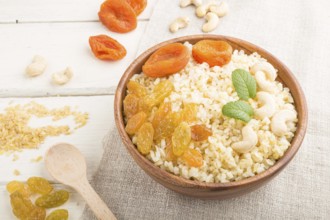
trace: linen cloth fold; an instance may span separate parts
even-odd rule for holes
[[[330,45],[330,15],[327,11],[330,7],[330,1],[324,0],[315,1],[301,0],[270,0],[266,1],[260,0],[239,1],[227,0],[230,10],[228,15],[220,19],[219,27],[211,33],[231,36],[243,39],[262,47],[276,56],[289,67],[298,79],[306,95],[309,111],[309,124],[305,139],[298,153],[292,162],[273,180],[267,185],[245,196],[223,201],[208,201],[187,197],[173,192],[165,188],[154,181],[137,166],[124,147],[114,124],[104,143],[105,152],[98,171],[95,175],[92,184],[118,219],[224,219],[330,219],[330,108],[330,75],[329,71]],[[177,0],[160,0],[156,6],[147,28],[140,43],[139,53],[159,42],[175,37],[193,34],[200,34],[204,20],[197,18],[194,14],[194,7],[180,8]],[[178,16],[188,16],[191,20],[190,25],[174,34],[168,31],[169,24]],[[81,219],[96,219],[87,207]]]

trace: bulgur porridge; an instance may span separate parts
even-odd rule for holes
[[[275,164],[284,154],[288,148],[296,130],[297,114],[289,89],[280,82],[275,80],[277,72],[274,67],[258,54],[254,53],[248,55],[241,51],[230,49],[230,59],[219,65],[209,64],[198,59],[193,53],[193,45],[187,42],[182,45],[187,49],[188,55],[187,64],[179,71],[160,77],[144,73],[134,75],[128,84],[127,96],[124,101],[124,112],[127,132],[138,149],[147,158],[160,168],[178,176],[188,179],[211,183],[222,183],[241,180],[263,172]],[[236,115],[237,111],[226,113],[225,108],[232,104],[244,104],[236,106],[240,112]],[[234,76],[235,71],[239,76],[238,83]]]

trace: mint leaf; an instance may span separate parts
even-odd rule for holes
[[[233,71],[232,76],[232,81],[236,91],[240,99],[247,100],[250,98],[254,98],[256,95],[256,82],[254,78],[250,73],[242,69],[237,69]]]
[[[223,106],[222,110],[222,114],[229,117],[241,120],[245,122],[249,122],[254,113],[253,110],[253,109],[250,105],[243,101],[237,101],[233,102],[230,102]]]

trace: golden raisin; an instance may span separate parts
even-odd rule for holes
[[[168,161],[176,162],[177,158],[174,154],[173,152],[173,148],[171,139],[169,138],[167,138],[166,141],[165,155],[165,159]]]
[[[188,147],[191,140],[191,130],[189,126],[186,122],[181,122],[179,126],[176,128],[175,129],[172,138],[173,152],[175,156],[181,156],[185,151]]]
[[[133,9],[137,16],[138,15],[144,10],[147,5],[147,0],[125,0]]]
[[[204,125],[195,125],[191,126],[191,134],[192,140],[197,141],[203,141],[208,139],[208,137],[212,135],[212,131],[209,129]]]
[[[187,47],[180,43],[173,43],[164,46],[155,51],[148,59],[143,66],[142,69],[145,74],[150,77],[164,77],[178,72],[184,68],[187,64],[190,58],[189,51]]]
[[[96,57],[102,60],[108,60],[112,61],[119,60],[126,56],[126,50],[124,46],[114,39],[106,35],[99,35],[95,36],[91,36],[89,39],[89,43],[92,51],[95,56]]]
[[[127,85],[128,90],[130,94],[133,94],[140,98],[143,97],[147,95],[147,89],[143,86],[137,82],[132,80],[130,80]]]
[[[151,94],[152,99],[154,99],[156,103],[154,104],[157,105],[163,102],[165,98],[169,96],[174,90],[174,86],[173,85],[169,80],[166,80],[161,82],[155,86],[153,91]]]
[[[10,182],[6,185],[6,187],[7,191],[11,194],[15,192],[15,191],[19,191],[23,196],[28,197],[31,195],[31,192],[28,186],[25,184],[21,182],[15,180]]]
[[[139,112],[133,116],[128,120],[126,125],[125,130],[129,135],[131,135],[135,134],[146,120],[147,118],[147,114],[143,112]]]
[[[229,63],[231,59],[232,53],[232,49],[231,45],[224,41],[216,40],[202,40],[193,45],[192,52],[193,58],[197,61],[195,62],[201,63],[205,62],[209,64],[210,67],[217,66],[222,66]]]
[[[157,128],[161,122],[163,120],[164,120],[168,113],[171,112],[171,103],[169,102],[168,102],[161,104],[161,105],[155,113],[154,118],[153,116],[152,124],[154,128]]]
[[[151,149],[153,142],[154,129],[153,128],[151,123],[147,122],[148,123],[144,123],[140,128],[137,134],[137,149],[138,149],[140,153],[145,155],[149,153]]]
[[[27,183],[29,187],[32,192],[44,195],[50,193],[53,189],[52,185],[45,179],[41,177],[30,177],[27,181]]]
[[[181,113],[182,113],[182,121],[184,121],[190,123],[196,121],[197,115],[197,105],[193,103],[188,103],[184,104],[184,107]]]
[[[67,210],[65,209],[57,209],[52,212],[47,216],[46,220],[68,220],[69,216],[69,214]]]
[[[132,117],[134,115],[138,113],[139,109],[139,99],[136,95],[132,94],[128,94],[125,98],[123,102],[123,106],[125,115],[128,119]]]
[[[181,114],[178,112],[171,112],[167,114],[165,118],[161,119],[158,124],[156,128],[155,126],[155,131],[154,140],[159,141],[167,137],[170,137],[173,133],[176,127],[180,124],[181,120]]]
[[[98,14],[100,20],[109,30],[120,33],[125,33],[131,31],[135,29],[137,25],[137,20],[136,15],[134,11],[130,5],[125,1],[121,0],[106,0],[101,6]]]
[[[35,204],[39,207],[48,208],[52,208],[57,207],[64,204],[69,198],[69,192],[68,192],[64,190],[59,190],[42,196],[36,199]]]
[[[183,155],[179,158],[183,160],[185,164],[191,167],[199,167],[203,165],[203,158],[202,154],[198,151],[197,150],[188,148],[183,154]]]

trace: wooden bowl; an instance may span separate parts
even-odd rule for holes
[[[302,89],[291,71],[279,60],[270,53],[259,47],[248,42],[235,38],[218,35],[193,35],[173,39],[160,43],[141,54],[126,70],[119,83],[115,96],[114,110],[116,124],[123,142],[130,154],[138,165],[150,176],[155,180],[164,186],[176,192],[187,195],[207,199],[223,199],[230,198],[250,192],[267,183],[279,173],[292,159],[297,152],[303,140],[306,130],[308,116],[306,102]],[[123,117],[123,100],[126,94],[126,86],[128,82],[133,75],[141,72],[142,66],[151,54],[159,48],[167,44],[177,42],[189,42],[193,44],[203,39],[226,40],[234,49],[243,50],[248,54],[255,52],[259,53],[262,57],[267,59],[278,71],[278,76],[277,80],[281,81],[290,89],[293,96],[298,114],[298,122],[296,132],[290,146],[282,158],[277,161],[275,165],[271,167],[267,170],[257,175],[240,181],[225,183],[207,183],[194,180],[188,180],[170,173],[161,169],[155,165],[145,157],[139,153],[135,146],[126,132]]]

